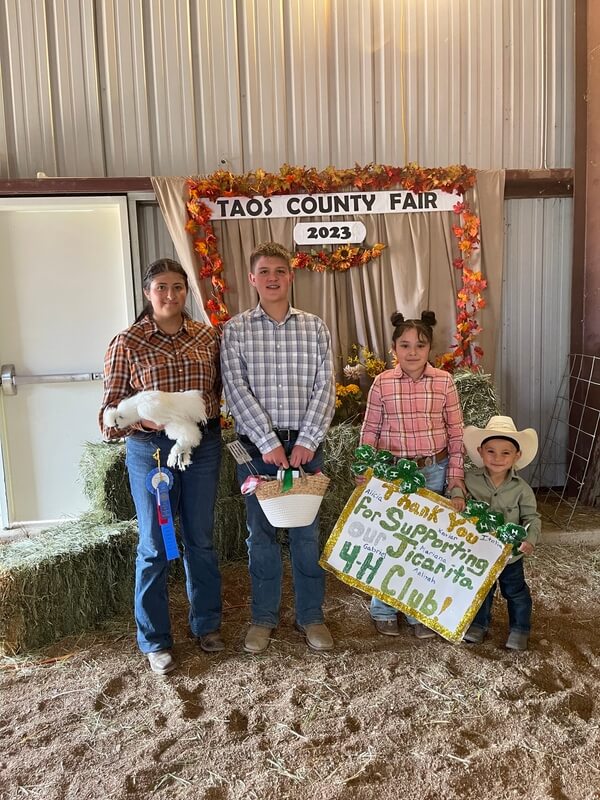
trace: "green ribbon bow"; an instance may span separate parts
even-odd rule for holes
[[[281,484],[281,494],[285,493],[293,488],[293,471],[291,467],[289,467],[284,470],[283,474],[283,478]]]
[[[523,526],[513,523],[505,523],[502,512],[492,511],[489,505],[483,501],[477,501],[472,499],[466,502],[465,512],[465,516],[475,518],[475,526],[479,533],[493,532],[496,537],[504,544],[511,544],[513,547],[512,551],[514,555],[518,554],[521,542],[525,539],[527,534],[526,530]]]
[[[418,469],[415,462],[405,459],[400,459],[394,464],[394,457],[391,452],[384,450],[377,450],[369,445],[361,445],[354,451],[355,461],[350,468],[354,475],[363,475],[370,467],[377,479],[398,483],[401,491],[406,494],[411,493],[425,486],[425,478]]]
[[[471,517],[476,518],[475,523],[477,531],[481,533],[494,532],[504,524],[504,515],[500,512],[491,510],[490,506],[486,502],[473,500],[472,499],[467,501],[465,509],[465,515]]]
[[[526,529],[522,526],[514,523],[506,523],[498,528],[496,532],[497,538],[505,544],[513,544],[512,551],[513,555],[517,555],[519,552],[519,545],[525,540],[527,533]]]

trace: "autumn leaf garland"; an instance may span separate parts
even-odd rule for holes
[[[214,201],[220,197],[243,196],[247,197],[299,193],[315,194],[354,190],[385,191],[394,187],[413,192],[436,190],[462,194],[476,183],[475,171],[461,165],[439,168],[423,168],[413,163],[402,167],[374,164],[345,169],[327,168],[321,171],[283,164],[278,173],[269,173],[261,169],[239,175],[221,169],[211,175],[188,179],[189,190],[187,231],[192,237],[199,264],[199,277],[211,281],[212,293],[205,306],[212,325],[221,326],[230,317],[224,297],[227,287],[224,277],[224,267],[211,219],[212,211],[203,199]],[[472,254],[479,246],[480,221],[464,201],[455,205],[453,210],[460,218],[460,224],[453,225],[452,229],[457,241],[460,255],[452,264],[462,272],[462,285],[456,297],[458,312],[454,347],[438,359],[438,365],[451,372],[460,367],[472,368],[483,353],[474,341],[481,330],[475,313],[486,305],[481,293],[487,285],[481,274],[470,269],[469,265]],[[293,267],[317,272],[346,270],[366,264],[380,256],[386,245],[377,243],[371,249],[347,245],[329,251],[296,252],[293,258]]]

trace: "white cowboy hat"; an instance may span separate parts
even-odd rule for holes
[[[536,431],[531,428],[518,431],[512,419],[507,416],[492,416],[484,429],[473,426],[467,426],[464,430],[464,442],[468,457],[478,466],[483,466],[482,459],[478,452],[478,448],[486,439],[497,437],[511,439],[518,443],[521,454],[515,466],[520,469],[526,466],[534,459],[538,449],[538,437]]]

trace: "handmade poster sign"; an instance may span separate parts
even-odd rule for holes
[[[396,484],[371,476],[367,482],[355,490],[345,507],[324,549],[320,564],[343,581],[411,615],[450,641],[459,641],[511,554],[511,546],[503,543],[491,533],[478,531],[474,522],[454,510],[448,500],[424,488],[407,494]]]

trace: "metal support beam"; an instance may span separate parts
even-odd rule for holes
[[[150,177],[122,177],[118,178],[53,178],[31,179],[0,179],[0,196],[32,196],[126,194],[132,192],[153,191]],[[511,169],[506,171],[505,188],[505,199],[559,197],[569,197],[573,195],[573,181],[574,171],[570,169],[553,169],[523,170]]]

